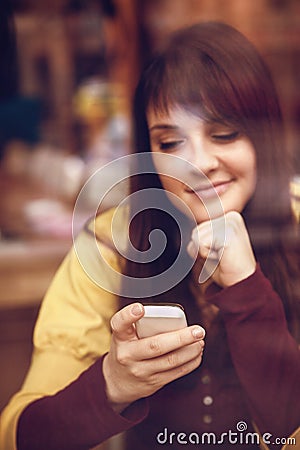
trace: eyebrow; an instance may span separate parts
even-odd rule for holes
[[[171,130],[175,130],[179,129],[179,127],[175,125],[167,124],[155,124],[157,125],[153,125],[150,129],[149,127],[149,132],[157,130],[166,130],[164,129]]]
[[[179,126],[166,123],[167,124],[155,124],[151,127],[149,128],[149,132],[155,131],[158,130],[177,130],[181,128]],[[229,126],[229,124],[226,124],[226,122],[219,119],[211,118],[213,119],[205,120],[206,125],[213,125],[217,124],[220,125]]]

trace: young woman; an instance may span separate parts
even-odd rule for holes
[[[136,91],[134,116],[137,154],[131,185],[132,199],[130,206],[132,221],[127,225],[132,246],[126,257],[122,257],[110,232],[114,211],[103,213],[81,233],[55,278],[43,302],[34,335],[35,347],[31,367],[21,391],[15,395],[2,416],[1,442],[5,450],[64,449],[87,449],[127,429],[125,446],[129,449],[188,448],[221,445],[225,448],[296,448],[300,446],[299,425],[300,420],[299,295],[299,246],[294,237],[288,190],[289,172],[283,141],[282,121],[276,94],[268,71],[254,48],[240,33],[226,25],[218,23],[202,23],[177,32],[165,48],[144,71]],[[141,339],[136,336],[135,324],[144,314],[143,301],[181,303],[187,312],[189,327]],[[191,269],[168,286],[155,284],[156,277],[173,265],[182,245],[184,249],[181,262],[192,261]],[[166,236],[165,250],[153,261],[131,258],[135,251],[148,253],[151,233],[160,228]],[[145,207],[145,197],[138,194],[147,190],[163,193],[165,208]],[[199,283],[199,274],[205,260],[212,257],[219,259],[204,283]],[[115,285],[119,281],[106,271],[107,261],[115,272],[123,274],[120,291]],[[91,251],[95,235],[106,262]],[[120,217],[119,234],[128,231]],[[221,202],[222,210],[214,208],[216,198]],[[144,154],[149,156],[146,169]]]

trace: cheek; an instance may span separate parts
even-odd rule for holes
[[[245,175],[247,177],[249,185],[249,188],[252,192],[253,193],[256,187],[257,181],[257,174],[256,157],[253,150],[249,155],[248,161],[246,166]]]
[[[232,173],[236,175],[236,176],[245,180],[249,183],[249,188],[251,184],[254,188],[256,184],[257,173],[256,162],[256,157],[254,149],[250,146],[247,146],[238,153],[240,154],[232,154],[231,158],[227,160],[227,167],[231,169]]]
[[[254,151],[247,151],[245,155],[244,159],[240,159],[240,163],[236,165],[237,174],[239,175],[242,182],[243,188],[242,188],[244,196],[246,201],[249,201],[252,196],[253,196],[256,189],[257,181],[257,176],[256,159]],[[237,162],[239,161],[237,158]]]
[[[152,158],[155,169],[159,177],[164,188],[168,188],[172,192],[177,191],[182,188],[183,185],[189,182],[189,175],[191,171],[191,167],[189,163],[184,159],[174,155],[160,153],[158,152],[152,152]]]
[[[182,188],[182,183],[177,179],[166,175],[160,174],[159,177],[163,187],[165,190],[165,191],[177,194],[179,194],[179,193]]]

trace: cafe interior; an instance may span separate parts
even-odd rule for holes
[[[219,20],[234,26],[247,36],[257,47],[271,69],[279,95],[286,123],[286,146],[292,157],[294,173],[291,183],[291,200],[296,221],[300,219],[300,2],[295,0],[29,0],[1,0],[0,22],[1,48],[0,81],[0,355],[0,410],[5,406],[11,396],[20,387],[30,362],[33,328],[42,299],[58,267],[71,246],[74,233],[73,212],[79,194],[95,170],[120,157],[131,153],[131,100],[141,68],[154,51],[161,47],[171,32],[185,25],[200,21]],[[97,185],[90,183],[85,190],[85,195],[77,214],[80,226],[97,208],[104,209],[114,205],[118,200],[118,192],[99,206],[95,197]]]

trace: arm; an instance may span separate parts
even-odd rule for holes
[[[232,360],[245,392],[253,418],[260,430],[272,433],[278,437],[286,437],[299,426],[300,418],[299,410],[300,398],[299,386],[300,372],[300,360],[298,347],[288,330],[282,302],[256,264],[250,240],[243,219],[238,212],[233,211],[225,214],[224,218],[213,219],[214,227],[208,222],[204,222],[194,229],[188,250],[193,255],[198,252],[202,258],[209,258],[209,248],[214,257],[218,258],[217,268],[211,275],[218,287],[219,293],[206,299],[219,307],[225,323]],[[212,285],[207,292],[212,291]]]
[[[98,246],[89,245],[94,242],[94,235],[86,233],[68,256],[56,276],[43,302],[35,330],[34,337],[35,348],[30,369],[22,389],[12,400],[1,419],[1,449],[16,450],[16,434],[20,450],[71,448],[85,449],[96,442],[100,442],[140,421],[146,413],[145,402],[138,400],[160,388],[163,384],[192,370],[200,363],[203,349],[203,330],[195,326],[156,339],[140,341],[132,331],[135,323],[144,313],[140,304],[138,314],[132,314],[130,305],[114,315],[112,323],[113,335],[111,340],[110,319],[118,307],[118,297],[102,287],[102,276],[108,288],[107,263],[103,264],[104,259],[97,260]],[[101,244],[102,257],[118,272],[118,268],[111,249]],[[107,352],[111,343],[111,352],[104,358],[105,366],[102,373],[102,356]],[[152,364],[150,357],[156,359],[156,364]],[[129,356],[124,362],[124,351]],[[147,382],[150,376],[155,383]],[[155,371],[167,372],[159,375]],[[139,381],[139,386],[131,381]],[[131,339],[128,344],[126,336]],[[94,249],[96,254],[90,253]]]
[[[111,336],[109,320],[118,307],[118,300],[116,296],[103,289],[92,281],[80,264],[76,253],[73,248],[60,267],[42,303],[34,334],[34,349],[31,364],[24,383],[21,389],[11,400],[1,415],[0,426],[0,448],[7,450],[16,450],[16,430],[19,416],[28,405],[38,399],[55,394],[74,381],[81,373],[87,369],[102,355],[108,351]],[[89,240],[94,238],[87,233],[81,233],[82,245],[89,248]],[[115,264],[112,252],[105,249],[108,260]],[[101,274],[101,268],[97,260],[96,264]]]
[[[116,434],[126,430],[144,419],[147,413],[147,402],[143,399],[168,382],[192,370],[200,363],[203,345],[203,330],[197,326],[188,327],[179,331],[141,340],[136,337],[134,324],[143,314],[142,304],[132,304],[115,313],[112,319],[113,336],[110,352],[81,374],[78,379],[54,395],[45,397],[29,405],[21,415],[18,427],[18,450],[38,450],[42,448],[46,450],[66,450],[71,449],[86,450]]]
[[[242,281],[221,291],[208,299],[220,308],[225,323],[232,360],[247,397],[250,411],[254,420],[261,432],[268,432],[278,437],[286,437],[298,427],[300,422],[300,414],[299,410],[300,400],[300,356],[297,344],[288,331],[284,312],[281,301],[266,278],[258,267],[254,274]]]
[[[53,396],[47,396],[32,403],[25,409],[21,415],[18,426],[17,445],[18,450],[43,450],[71,449],[86,450],[104,441],[115,434],[122,432],[131,427],[143,419],[147,413],[147,406],[145,401],[136,402],[126,409],[122,415],[117,414],[111,407],[106,395],[106,387],[102,372],[102,357],[97,362],[81,374],[79,378]]]

